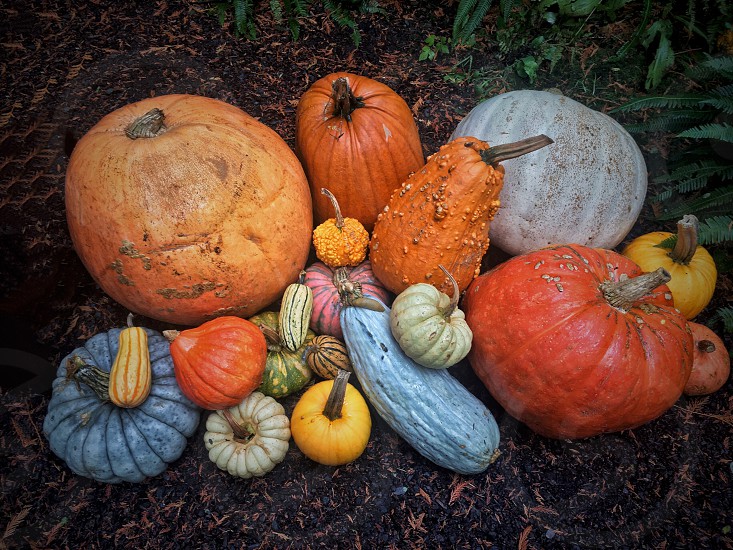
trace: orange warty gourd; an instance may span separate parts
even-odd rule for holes
[[[123,107],[105,116],[79,140],[70,158],[66,179],[66,210],[70,235],[83,264],[107,294],[131,311],[174,324],[195,325],[219,315],[250,316],[278,298],[306,264],[311,242],[312,214],[310,191],[299,160],[277,133],[232,105],[210,98],[187,95],[170,95],[146,99]]]
[[[452,274],[461,293],[479,273],[481,261],[489,246],[489,225],[500,205],[499,194],[502,189],[504,170],[498,162],[532,152],[553,142],[546,136],[537,136],[518,142],[490,147],[488,143],[472,138],[460,137],[442,146],[437,153],[430,156],[423,168],[413,174],[395,191],[375,224],[370,244],[370,259],[373,272],[383,285],[393,293],[399,294],[411,285],[421,283],[431,284],[447,295],[452,295],[453,283],[439,268],[441,264]]]
[[[388,86],[370,78],[344,72],[335,72],[318,80],[301,96],[296,113],[296,152],[302,163],[309,182],[314,203],[314,225],[319,225],[333,216],[333,208],[328,198],[320,193],[321,188],[327,188],[339,199],[343,216],[359,220],[370,232],[378,214],[387,202],[393,190],[399,186],[410,173],[420,168],[425,162],[418,130],[410,109],[402,98]]]

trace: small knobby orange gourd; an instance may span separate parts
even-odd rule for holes
[[[335,212],[335,217],[328,219],[315,228],[313,235],[313,242],[317,257],[324,263],[334,269],[339,267],[356,266],[365,260],[369,243],[369,234],[361,223],[355,218],[343,217],[339,204],[334,195],[328,189],[322,188],[321,193],[329,198]]]
[[[370,259],[373,272],[386,288],[396,294],[417,283],[431,284],[446,294],[452,293],[452,281],[438,269],[441,264],[452,274],[462,292],[478,274],[482,258],[489,246],[489,224],[500,206],[499,195],[502,188],[504,171],[499,162],[532,152],[553,142],[549,137],[542,135],[517,142],[491,147],[487,143],[474,138],[460,137],[442,146],[438,152],[430,156],[424,167],[410,176],[392,195],[387,205],[379,215],[370,241]]]

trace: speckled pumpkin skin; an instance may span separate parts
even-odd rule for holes
[[[625,274],[632,278],[643,273],[635,263],[612,251],[571,245],[552,247],[513,258],[474,280],[464,296],[463,308],[475,338],[468,359],[476,374],[506,411],[541,435],[554,438],[580,438],[632,428],[657,418],[678,400],[690,375],[693,358],[693,339],[685,318],[675,309],[669,287],[662,285],[639,301],[625,314],[610,305],[598,287],[604,280],[616,281]]]
[[[633,226],[643,206],[647,187],[647,172],[643,155],[634,140],[619,123],[607,115],[562,95],[547,91],[517,90],[495,96],[477,105],[457,126],[451,137],[472,136],[495,145],[542,133],[554,140],[553,146],[544,148],[532,154],[505,161],[505,184],[500,197],[502,205],[491,225],[492,244],[514,256],[553,244],[576,243],[594,247],[612,248],[621,242]]]
[[[152,371],[151,393],[142,404],[134,408],[122,408],[100,398],[88,385],[67,378],[67,367],[74,356],[108,373],[119,348],[119,335],[122,329],[117,328],[94,336],[62,360],[59,366],[43,427],[43,431],[53,452],[63,460],[73,472],[97,481],[110,483],[139,482],[163,472],[169,464],[179,458],[187,445],[187,438],[195,432],[200,419],[200,409],[183,394],[176,382],[168,341],[158,332],[146,328]]]
[[[412,284],[421,283],[430,284],[449,295],[454,291],[450,280],[438,267],[442,264],[454,277],[462,292],[479,273],[482,258],[489,246],[489,224],[500,207],[499,194],[502,188],[504,171],[501,165],[494,167],[481,160],[480,152],[489,149],[489,144],[474,138],[459,138],[439,148],[438,152],[430,156],[424,167],[413,174],[393,193],[385,209],[378,215],[370,244],[370,259],[373,272],[382,284],[393,293],[399,294]]]
[[[311,244],[312,216],[310,190],[302,168],[291,149],[277,133],[234,106],[215,99],[189,95],[166,95],[128,104],[102,118],[75,146],[67,171],[65,193],[67,220],[74,246],[86,268],[107,294],[133,312],[174,324],[195,325],[222,315],[251,316],[277,299],[305,265]],[[156,137],[131,139],[124,133],[129,124],[155,107],[163,111],[167,130]]]

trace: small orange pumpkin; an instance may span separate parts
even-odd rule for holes
[[[239,317],[223,316],[204,323],[198,327],[181,331],[170,330],[163,333],[171,342],[170,349],[175,369],[176,381],[185,395],[192,401],[204,409],[219,410],[237,405],[261,384],[268,352],[265,336],[255,324]]]
[[[319,225],[313,232],[313,242],[316,254],[319,260],[334,269],[341,267],[355,267],[365,260],[369,243],[369,234],[361,223],[355,218],[344,218],[341,212],[340,206],[334,195],[328,189],[322,188],[321,193],[327,196],[331,202],[335,213],[335,217],[330,218]]]
[[[692,332],[694,343],[694,350],[692,370],[684,390],[685,395],[692,396],[708,395],[717,391],[727,382],[730,374],[730,355],[721,338],[713,331],[705,325],[694,322],[688,322],[688,326]]]

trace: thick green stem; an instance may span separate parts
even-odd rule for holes
[[[600,289],[609,304],[619,310],[625,313],[629,311],[637,301],[647,295],[656,288],[668,282],[672,279],[670,273],[660,266],[656,271],[643,274],[637,277],[629,278],[619,281],[606,281],[600,285]]]
[[[692,259],[697,249],[698,240],[697,236],[699,224],[697,217],[693,215],[685,215],[682,220],[677,222],[677,239],[674,248],[669,254],[670,258],[675,262],[684,265],[688,265]]]
[[[83,383],[93,390],[100,400],[105,401],[109,401],[109,373],[103,371],[95,366],[85,363],[81,357],[75,355],[68,360],[66,368],[66,378],[75,382],[78,388],[79,383]]]
[[[125,133],[127,137],[131,139],[148,138],[156,137],[161,134],[166,130],[164,123],[165,116],[162,110],[155,108],[136,119],[126,128]]]
[[[347,371],[340,369],[334,381],[325,406],[322,414],[331,421],[341,418],[345,394],[350,373]]]
[[[333,111],[332,115],[336,117],[342,117],[350,122],[352,113],[356,109],[365,106],[363,98],[355,96],[348,83],[348,78],[342,77],[335,80],[332,85],[332,94],[331,98],[333,103]]]
[[[537,150],[555,142],[546,135],[542,134],[515,142],[490,147],[480,153],[482,160],[487,164],[494,166],[503,161],[521,156]]]

